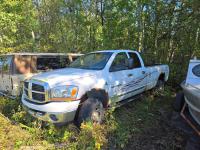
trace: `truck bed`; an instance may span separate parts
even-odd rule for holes
[[[157,66],[164,65],[166,64],[156,63],[154,64],[145,64],[145,67],[150,67]]]

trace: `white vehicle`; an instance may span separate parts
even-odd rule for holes
[[[16,98],[18,96],[22,93],[23,81],[33,76],[42,72],[57,69],[64,68],[73,61],[80,56],[81,56],[81,54],[63,53],[10,53],[12,54],[0,55],[0,95],[4,95],[12,98]]]
[[[167,65],[158,65],[145,67],[142,58],[138,52],[129,50],[107,50],[105,51],[100,51],[94,52],[81,56],[76,60],[67,68],[44,73],[34,76],[24,83],[24,91],[22,97],[22,103],[29,113],[38,118],[45,121],[49,121],[53,123],[59,123],[70,122],[76,120],[79,124],[85,120],[90,119],[94,122],[100,123],[102,120],[105,108],[124,102],[129,98],[140,94],[145,91],[153,88],[157,86],[163,88],[164,82],[168,80],[169,68]]]
[[[181,111],[181,115],[192,127],[193,128],[197,131],[198,135],[200,135],[200,131],[197,126],[199,126],[200,126],[200,60],[195,59],[191,59],[189,65],[188,70],[186,78],[181,84],[181,86],[183,90],[182,92],[177,93],[176,98],[174,105],[175,110],[180,111]],[[186,104],[188,107],[188,109],[190,114],[195,121],[196,123],[193,122],[190,118],[190,116],[186,115],[187,113]],[[196,124],[197,122],[197,125]]]

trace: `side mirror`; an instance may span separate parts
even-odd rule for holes
[[[134,65],[134,60],[131,58],[129,58],[127,62],[127,65],[128,69],[133,69]]]

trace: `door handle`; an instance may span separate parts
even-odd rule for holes
[[[142,70],[142,74],[145,74],[147,72],[143,71]]]
[[[132,77],[134,75],[132,74],[128,74],[128,77]]]

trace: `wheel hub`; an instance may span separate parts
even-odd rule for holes
[[[94,123],[101,123],[103,116],[103,105],[100,103],[99,103],[94,111],[92,112],[91,119]]]

